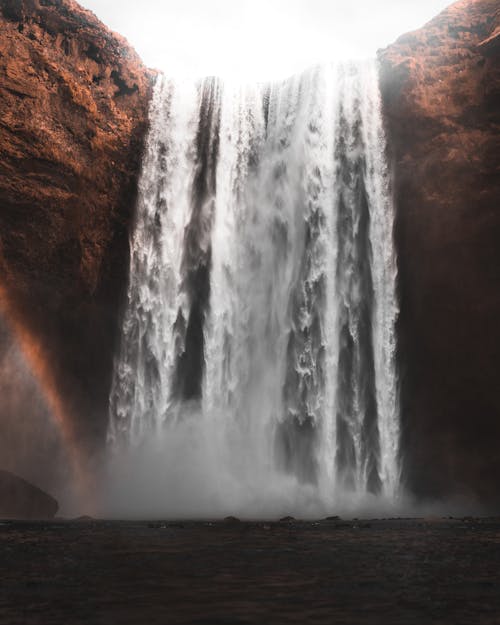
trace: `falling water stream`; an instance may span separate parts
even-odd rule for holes
[[[240,86],[209,78],[198,84],[183,84],[158,77],[150,110],[150,128],[142,165],[136,221],[131,238],[130,278],[111,395],[108,441],[111,455],[131,467],[128,476],[143,472],[136,499],[130,493],[136,481],[128,479],[129,500],[151,502],[148,512],[192,515],[238,513],[253,516],[284,512],[307,515],[319,510],[336,510],[342,501],[394,500],[398,493],[399,415],[395,356],[396,266],[392,239],[393,217],[376,63],[360,62],[318,67],[282,82],[269,85]]]

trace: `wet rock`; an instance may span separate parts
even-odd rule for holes
[[[51,496],[27,481],[7,471],[0,470],[0,518],[8,518],[32,520],[41,519],[53,519],[59,507],[57,501]]]

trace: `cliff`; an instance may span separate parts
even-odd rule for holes
[[[399,259],[399,281],[401,312],[399,323],[403,433],[404,477],[411,490],[423,496],[472,495],[487,504],[500,504],[497,480],[500,473],[500,395],[498,391],[500,348],[500,8],[498,0],[460,0],[419,30],[403,36],[381,53],[383,101],[394,166],[397,215],[395,235]]]
[[[124,39],[108,30],[94,15],[71,0],[0,0],[0,290],[3,315],[21,329],[27,345],[36,336],[36,358],[46,377],[41,382],[54,387],[50,393],[64,398],[64,409],[79,434],[91,441],[101,437],[106,424],[105,414],[118,312],[128,269],[128,230],[134,201],[143,140],[147,122],[147,109],[153,77]],[[51,364],[40,364],[42,357]]]

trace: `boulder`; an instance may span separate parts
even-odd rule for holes
[[[0,470],[0,518],[10,518],[31,520],[40,519],[53,519],[59,508],[58,502],[51,496],[27,481],[7,471]]]

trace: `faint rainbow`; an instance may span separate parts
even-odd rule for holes
[[[71,413],[59,394],[54,374],[41,341],[19,320],[15,310],[10,301],[5,288],[0,284],[0,310],[20,349],[31,372],[34,376],[55,424],[59,431],[69,459],[74,485],[78,488],[79,500],[86,500],[90,491],[89,474],[87,470],[87,458],[78,442]]]

